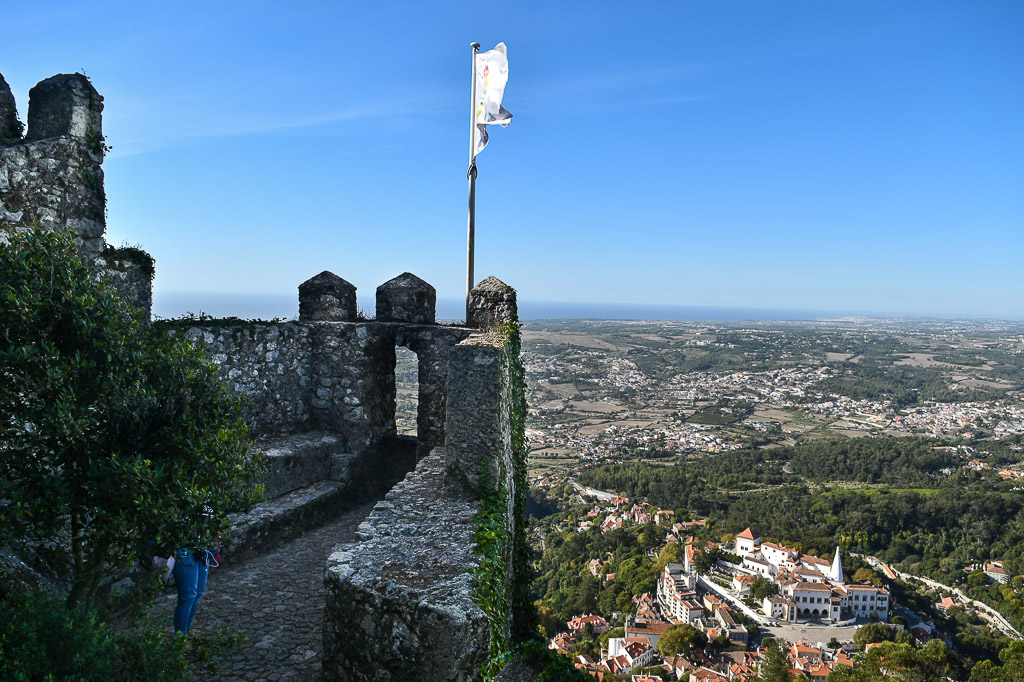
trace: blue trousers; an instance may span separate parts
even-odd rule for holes
[[[177,589],[178,599],[173,618],[174,627],[175,631],[187,635],[192,626],[193,620],[199,600],[205,590],[209,569],[208,564],[204,561],[200,561],[201,552],[194,553],[187,549],[182,549],[177,552],[173,569],[173,574]]]

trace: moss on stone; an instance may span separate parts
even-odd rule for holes
[[[108,261],[117,260],[123,260],[137,265],[144,274],[152,281],[155,275],[155,259],[147,252],[140,247],[136,246],[123,245],[120,247],[114,247],[108,244],[103,248],[103,255]]]
[[[188,313],[176,318],[163,319],[155,321],[154,325],[176,328],[199,327],[233,327],[237,326],[246,327],[277,325],[289,321],[284,318],[274,318],[269,320],[258,318],[241,318],[233,316],[225,317],[214,317],[201,312],[197,315],[193,313]]]

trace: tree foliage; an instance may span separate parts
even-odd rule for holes
[[[970,682],[999,682],[1007,680],[1024,680],[1024,641],[1017,640],[1010,643],[999,652],[999,659],[1003,665],[997,664],[990,660],[982,661],[974,666],[971,671]]]
[[[70,604],[90,600],[102,576],[131,564],[151,543],[168,553],[176,548],[213,545],[227,528],[225,514],[254,502],[261,493],[259,459],[252,449],[238,400],[230,396],[202,352],[181,337],[150,327],[112,289],[96,280],[90,268],[78,258],[69,237],[36,230],[13,236],[0,249],[0,435],[4,455],[0,460],[0,529],[11,536],[37,540],[57,540],[69,549],[71,559]]]
[[[853,668],[839,666],[830,675],[828,679],[843,682],[929,682],[949,679],[949,675],[958,668],[957,656],[941,641],[936,639],[919,649],[908,643],[885,642],[857,657]]]
[[[773,581],[763,576],[757,576],[751,586],[750,591],[751,597],[758,602],[762,602],[766,598],[774,596],[778,593],[778,585]]]
[[[876,623],[870,623],[859,628],[854,635],[854,642],[858,648],[865,649],[868,644],[892,641],[899,643],[912,643],[912,638],[905,630],[894,628],[885,623],[878,622]]]
[[[704,633],[688,624],[677,624],[668,628],[659,638],[657,644],[658,651],[665,657],[671,657],[681,654],[688,657],[692,656],[694,652],[703,649],[708,643],[708,638]]]
[[[792,679],[788,671],[788,665],[782,644],[779,640],[772,638],[762,642],[765,647],[764,660],[760,668],[757,679],[769,682],[788,682]]]

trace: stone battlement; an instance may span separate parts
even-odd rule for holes
[[[107,150],[102,131],[103,98],[83,74],[60,74],[41,81],[29,91],[28,132],[23,136],[14,97],[5,79],[0,73],[0,240],[4,229],[40,229],[72,234],[83,260],[93,262],[97,270],[132,304],[142,310],[146,320],[150,317],[152,264],[128,256],[135,254],[112,249],[104,240],[106,225],[106,201],[102,163]]]
[[[474,680],[493,653],[491,637],[508,641],[515,616],[489,617],[476,602],[474,520],[481,511],[481,496],[502,495],[501,521],[510,540],[491,575],[512,590],[511,539],[522,535],[512,510],[525,503],[525,463],[516,463],[512,444],[510,366],[522,377],[517,345],[513,358],[498,330],[517,319],[515,290],[490,276],[471,292],[466,326],[437,325],[435,288],[408,271],[376,287],[376,319],[361,319],[356,310],[356,287],[327,270],[298,285],[298,320],[283,322],[196,319],[155,322],[203,348],[232,393],[245,399],[249,426],[267,455],[267,501],[236,517],[228,554],[237,562],[390,488],[360,530],[361,540],[330,556],[326,573],[327,596],[323,667],[325,679],[406,680],[415,660],[422,680]],[[71,233],[82,257],[150,320],[152,261],[143,251],[111,248],[105,241],[105,196],[103,186],[102,98],[84,75],[72,74],[49,77],[31,89],[27,133],[24,137],[11,91],[0,75],[0,231],[41,229]],[[417,440],[396,439],[396,347],[406,347],[418,356]]]

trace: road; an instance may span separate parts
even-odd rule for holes
[[[698,585],[706,590],[712,591],[721,597],[733,607],[741,611],[750,619],[754,621],[760,626],[766,625],[766,618],[762,615],[754,611],[748,606],[740,600],[731,592],[717,584],[713,581],[702,576],[698,575]]]
[[[905,581],[911,579],[919,581],[934,589],[952,592],[964,605],[972,607],[979,612],[979,616],[995,628],[1010,637],[1017,639],[1024,639],[1020,633],[998,612],[982,602],[970,598],[958,588],[949,586],[934,580],[920,576],[899,571],[891,566],[888,567],[901,579]],[[877,566],[882,563],[875,557],[850,553],[863,559],[873,566]]]
[[[617,494],[598,490],[580,485],[574,479],[570,479],[570,483],[581,496],[588,497],[595,497],[602,501],[610,501]]]

